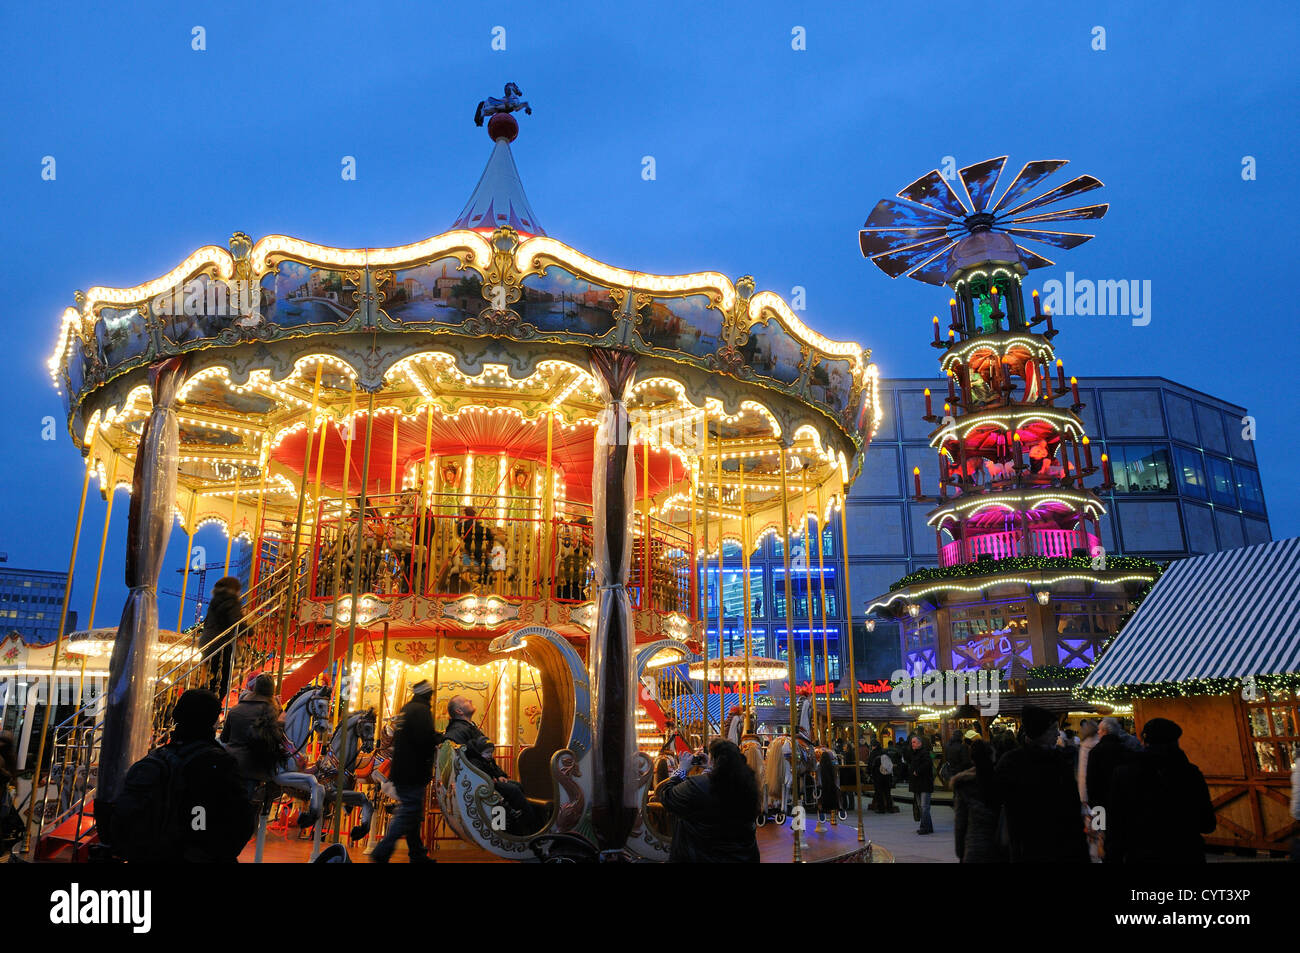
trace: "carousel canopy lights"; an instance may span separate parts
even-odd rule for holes
[[[700,681],[731,683],[766,682],[784,678],[788,676],[788,670],[785,662],[758,656],[727,656],[720,658],[708,658],[707,679],[703,660],[691,663],[688,670],[690,679]]]

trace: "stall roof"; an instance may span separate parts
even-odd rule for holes
[[[1084,688],[1104,688],[1195,679],[1228,678],[1300,671],[1300,536],[1182,560],[1170,565],[1084,682]]]

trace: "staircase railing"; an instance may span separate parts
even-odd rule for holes
[[[242,619],[197,648],[191,640],[169,644],[160,656],[153,699],[151,747],[161,742],[170,728],[170,715],[176,699],[186,688],[210,685],[216,660],[229,648],[234,652],[230,692],[222,701],[223,713],[249,672],[272,656],[279,646],[276,636],[291,577],[286,563],[264,577],[251,590]],[[105,701],[103,694],[82,706],[54,727],[49,772],[44,784],[38,784],[40,765],[32,789],[33,810],[37,810],[33,844],[37,845],[35,860],[50,856],[51,851],[70,847],[72,860],[79,860],[94,831],[93,802],[97,792],[98,761],[102,742]],[[54,844],[43,844],[42,836]]]

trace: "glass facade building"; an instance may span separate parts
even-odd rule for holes
[[[30,644],[45,644],[57,640],[67,573],[0,567],[0,635],[16,631]],[[69,610],[68,631],[74,631],[76,623],[76,613]]]
[[[1101,519],[1101,543],[1109,554],[1144,556],[1163,561],[1268,541],[1272,538],[1246,409],[1159,377],[1098,377],[1079,380],[1082,418],[1096,459],[1109,454],[1115,488],[1101,495],[1107,511]],[[924,421],[924,389],[941,396],[948,389],[945,380],[920,378],[881,380],[884,420],[868,451],[863,473],[850,491],[848,572],[859,618],[866,600],[887,592],[890,585],[913,570],[939,565],[934,530],[925,520],[934,503],[912,501],[912,468],[920,467],[923,492],[934,497],[938,486],[937,458],[928,440],[933,427]],[[871,677],[880,677],[900,637],[896,623],[880,622],[869,637],[859,622],[858,636],[867,638],[879,658]]]

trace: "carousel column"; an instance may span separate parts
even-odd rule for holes
[[[842,564],[844,568],[844,586],[846,626],[848,680],[850,705],[850,716],[852,723],[852,744],[857,755],[859,740],[859,727],[857,707],[858,690],[852,610],[851,580],[848,563],[847,494],[841,470],[839,488],[839,502],[841,535],[840,539]],[[855,773],[855,802],[857,826],[857,838],[859,843],[865,842],[863,819],[862,774],[861,758],[857,758]]]
[[[185,364],[182,358],[171,358],[154,364],[148,372],[154,407],[143,427],[134,467],[129,513],[125,576],[129,590],[110,662],[99,769],[99,788],[105,803],[112,801],[129,766],[145,754],[150,744],[154,679],[156,672],[158,629],[157,584],[173,521],[173,504],[177,481],[179,430],[175,406],[179,390],[185,379]]]
[[[596,616],[589,647],[592,690],[593,774],[592,815],[600,850],[615,851],[623,849],[637,813],[634,753],[637,749],[632,711],[636,698],[632,659],[634,634],[628,584],[631,544],[629,525],[635,506],[635,460],[630,447],[628,413],[625,401],[635,372],[635,358],[629,354],[593,348],[590,361],[601,392],[603,407],[596,436],[592,483]]]

